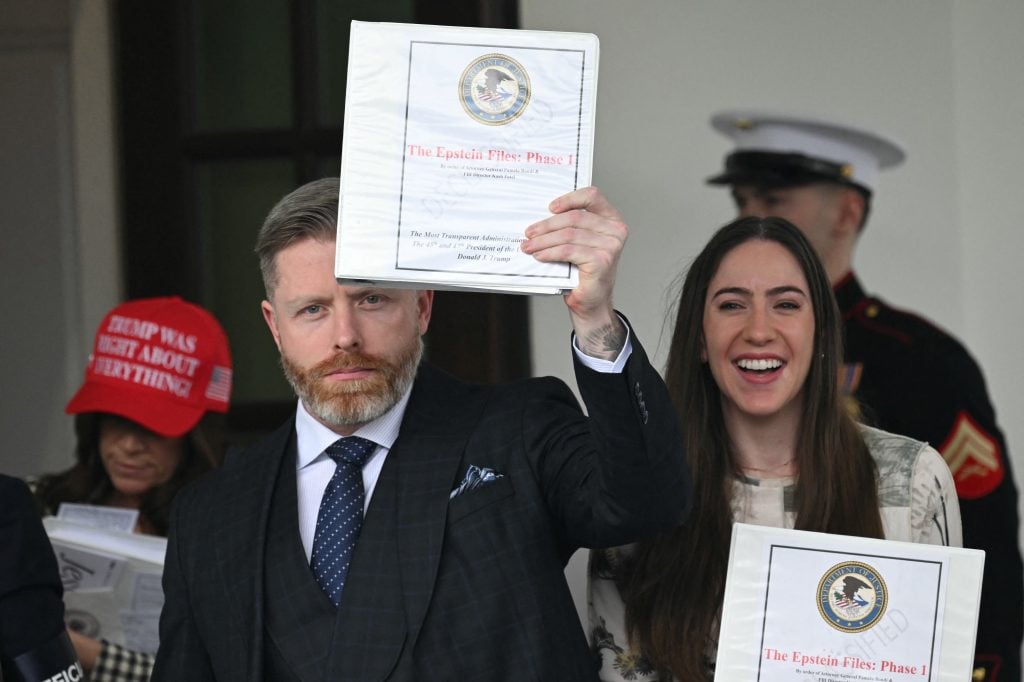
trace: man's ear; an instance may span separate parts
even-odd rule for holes
[[[421,290],[417,292],[417,309],[420,335],[425,334],[429,326],[429,322],[431,317],[434,294],[434,290]]]
[[[261,301],[261,310],[265,321],[268,327],[276,345],[279,351],[281,350],[280,335],[276,323],[276,318],[272,304],[266,300]]]
[[[839,221],[837,226],[842,235],[856,236],[859,232],[865,215],[865,199],[857,190],[850,188],[843,188],[838,197]]]

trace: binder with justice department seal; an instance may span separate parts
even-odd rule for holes
[[[598,57],[598,37],[581,33],[452,27],[354,21],[351,28],[346,97],[335,276],[340,281],[415,288],[484,290],[511,293],[560,294],[577,286],[577,270],[568,263],[542,263],[520,251],[526,227],[551,215],[547,206],[554,198],[591,184]]]
[[[858,681],[917,682],[924,680],[960,682],[971,677],[984,558],[981,550],[862,538],[736,523],[733,530],[716,666],[715,682],[764,681],[779,682]]]

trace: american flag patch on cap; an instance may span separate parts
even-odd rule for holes
[[[213,366],[211,378],[205,393],[206,397],[210,399],[224,402],[228,402],[230,396],[232,383],[232,370],[228,368],[219,366]]]

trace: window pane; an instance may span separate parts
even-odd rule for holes
[[[197,0],[192,3],[192,17],[195,24],[194,38],[193,75],[196,93],[193,124],[195,132],[209,132],[289,127],[292,121],[290,13],[287,0],[267,0],[257,3],[228,0],[212,2]]]
[[[202,303],[214,313],[224,326],[228,335],[234,364],[234,384],[233,403],[259,402],[292,399],[293,393],[283,377],[278,361],[278,353],[261,315],[260,306],[264,292],[257,259],[253,251],[257,233],[268,211],[282,197],[296,187],[292,162],[286,160],[206,163],[196,168],[196,176],[200,218],[204,237],[204,290]]]
[[[329,127],[342,125],[350,27],[351,20],[408,23],[413,23],[413,0],[352,0],[342,3],[332,0],[316,0],[320,106],[320,124]]]

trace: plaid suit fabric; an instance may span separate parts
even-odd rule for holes
[[[160,645],[151,680],[202,682],[217,680],[258,682],[263,679],[264,650],[263,553],[268,534],[268,515],[279,470],[288,462],[289,445],[294,427],[291,421],[249,450],[229,452],[224,466],[182,490],[174,500],[163,578],[165,600],[160,619]]]
[[[681,521],[688,504],[688,483],[675,414],[660,378],[637,343],[623,375],[602,375],[580,368],[577,380],[592,418],[585,418],[568,387],[554,379],[532,380],[501,388],[470,387],[424,365],[419,372],[398,438],[386,460],[365,520],[335,622],[327,669],[321,675],[296,678],[343,680],[594,680],[597,673],[563,575],[564,563],[576,547],[614,545]],[[160,658],[168,657],[167,671],[187,669],[184,659],[214,674],[196,679],[262,679],[264,604],[275,600],[247,583],[236,589],[220,574],[229,558],[252,560],[258,576],[266,570],[263,557],[251,544],[265,540],[267,503],[292,425],[199,484],[201,489],[177,505],[169,552],[168,600],[186,599],[192,606],[164,617]],[[497,481],[449,499],[470,465],[490,468],[504,476]],[[245,612],[247,602],[254,602],[238,644],[212,622],[226,622],[220,613]],[[241,509],[229,509],[223,489],[237,475],[233,485],[246,490],[249,500]],[[213,550],[218,568],[201,567],[197,555]],[[225,537],[227,546],[217,548],[212,537]]]
[[[262,553],[264,564],[264,606],[266,655],[263,664],[266,678],[270,680],[300,679],[305,680],[320,679],[327,667],[337,610],[319,586],[310,569],[300,537],[296,530],[298,526],[298,501],[296,489],[296,453],[293,440],[289,445],[278,474],[269,514],[267,541]]]

